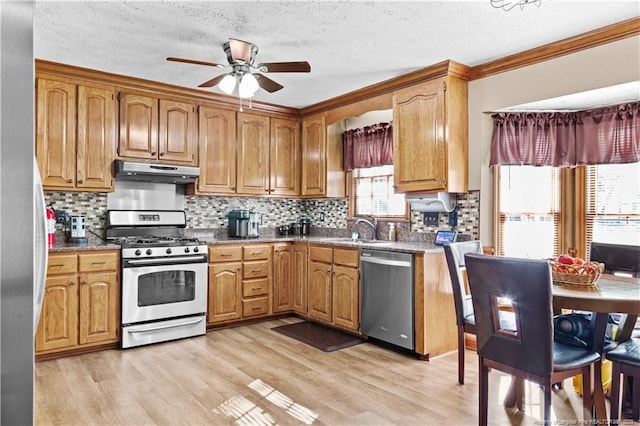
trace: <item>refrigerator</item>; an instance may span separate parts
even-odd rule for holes
[[[0,1],[0,354],[0,425],[28,425],[34,423],[34,334],[38,308],[35,295],[41,298],[46,254],[46,240],[38,231],[43,217],[40,181],[35,173],[34,136],[34,75],[33,40],[33,1]]]

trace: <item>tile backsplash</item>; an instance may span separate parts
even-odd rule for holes
[[[266,234],[275,232],[278,226],[288,224],[302,218],[312,219],[312,234],[314,229],[335,234],[344,232],[345,237],[353,228],[353,221],[348,220],[348,198],[293,199],[210,196],[195,196],[185,195],[185,208],[187,219],[187,229],[227,229],[227,215],[231,210],[244,209],[251,210],[262,214],[262,228]],[[85,215],[88,229],[101,233],[104,229],[107,209],[107,193],[81,192],[63,192],[45,191],[46,204],[54,203],[54,209],[63,209],[69,214]],[[458,224],[454,229],[458,231],[461,239],[479,239],[479,191],[472,191],[467,194],[457,194],[458,216]],[[448,225],[449,216],[446,212],[438,214],[438,226],[428,226],[423,223],[423,214],[419,212],[411,212],[410,222],[396,222],[398,240],[419,241],[432,239],[436,231],[440,229],[448,230],[453,228]],[[380,222],[378,238],[385,238],[388,234],[388,223]]]

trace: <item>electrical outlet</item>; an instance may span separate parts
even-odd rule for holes
[[[55,210],[56,219],[56,223],[65,224],[67,220],[67,212],[64,210]]]
[[[437,213],[430,212],[426,212],[424,213],[423,214],[423,223],[428,226],[438,226],[439,222],[439,214]]]

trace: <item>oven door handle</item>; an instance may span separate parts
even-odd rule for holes
[[[129,259],[125,260],[124,265],[126,267],[130,265],[165,265],[169,264],[190,263],[205,263],[207,260],[206,255],[200,255],[198,256],[185,256],[167,257],[151,259]]]
[[[201,322],[204,320],[204,316],[197,319],[183,322],[171,324],[157,325],[145,325],[134,327],[128,327],[127,330],[130,333],[142,333],[172,328],[179,327],[196,324]]]

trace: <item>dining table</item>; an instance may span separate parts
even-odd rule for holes
[[[640,278],[636,277],[608,274],[602,274],[598,280],[592,285],[583,285],[554,283],[552,287],[554,311],[559,312],[564,309],[593,312],[591,325],[593,329],[593,348],[602,354],[605,334],[609,320],[609,314],[615,313],[620,315],[617,333],[614,340],[622,342],[630,338],[640,314]],[[597,368],[593,372],[593,422],[604,426],[609,424],[606,408],[605,396],[602,379],[601,369]],[[514,378],[503,404],[509,407],[517,406],[521,408],[521,397],[522,381]]]

